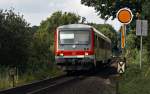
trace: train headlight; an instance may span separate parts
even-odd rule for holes
[[[85,51],[85,55],[88,55],[87,51],[86,53]]]
[[[60,56],[64,56],[63,52],[62,54],[61,52]]]

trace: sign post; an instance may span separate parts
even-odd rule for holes
[[[122,49],[125,48],[125,43],[126,29],[126,25],[130,23],[132,20],[133,16],[131,10],[128,8],[124,8],[120,9],[117,13],[117,16],[118,20],[122,23],[121,34],[121,47]]]
[[[121,30],[121,48],[124,49],[125,47],[126,32],[126,25],[128,24],[132,21],[133,15],[130,9],[128,8],[124,8],[120,9],[117,13],[117,16],[118,20],[122,23]],[[119,74],[120,72],[121,74],[124,73],[125,69],[125,63],[123,62],[118,62],[118,69],[117,69]]]
[[[140,68],[141,70],[142,62],[142,48],[143,50],[142,45],[142,36],[147,36],[148,28],[148,21],[146,20],[136,20],[136,35],[141,37],[140,46]]]
[[[121,8],[117,13],[117,17],[120,22],[122,23],[121,30],[121,48],[124,49],[125,48],[125,44],[126,32],[126,25],[130,23],[132,20],[133,16],[131,10],[128,8]],[[125,68],[126,60],[124,61],[118,62],[117,69],[118,73],[123,74],[125,70]],[[116,91],[118,94],[119,81],[119,79],[116,84],[117,91]]]
[[[141,70],[142,62],[142,46],[143,48],[142,43],[142,36],[141,36],[140,49],[140,68]]]

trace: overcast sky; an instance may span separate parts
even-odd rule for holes
[[[24,18],[32,25],[30,26],[36,25],[40,25],[40,23],[41,21],[46,19],[49,16],[56,11],[60,10],[64,12],[72,12],[77,14],[83,17],[86,17],[86,19],[89,23],[90,22],[101,24],[104,24],[104,20],[103,20],[98,17],[96,12],[93,7],[88,7],[80,4],[80,0],[0,0],[0,9],[10,9],[11,7],[15,8],[15,12],[19,12],[19,13],[24,15]],[[111,24],[117,31],[120,27],[120,23],[119,23],[116,18],[114,21],[109,20],[105,23],[107,23]]]

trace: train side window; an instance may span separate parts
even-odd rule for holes
[[[105,41],[103,39],[103,43],[102,47],[104,50],[105,46]]]
[[[98,38],[97,36],[97,40],[98,48],[100,48],[101,41],[99,36]]]
[[[101,47],[103,50],[104,46],[104,41],[105,40],[101,39]]]
[[[99,48],[101,48],[102,42],[102,40],[99,36],[98,40],[99,44]]]
[[[106,48],[107,50],[109,45],[107,41],[106,43]]]
[[[112,44],[108,43],[108,49],[111,49],[111,45]]]
[[[107,46],[107,42],[105,41],[104,41],[104,48],[105,50]]]
[[[105,43],[104,48],[107,49],[107,42],[105,40]]]
[[[110,49],[110,44],[108,42],[108,49]]]
[[[106,42],[103,38],[103,49],[106,49]]]

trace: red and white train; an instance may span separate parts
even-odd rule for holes
[[[80,24],[71,24],[67,25],[59,26],[55,32],[55,54],[55,60],[57,65],[62,67],[63,69],[67,71],[74,70],[86,70],[101,63],[107,63],[111,58],[112,53],[111,52],[111,40],[105,36],[99,31],[97,30],[93,27],[88,25]]]

